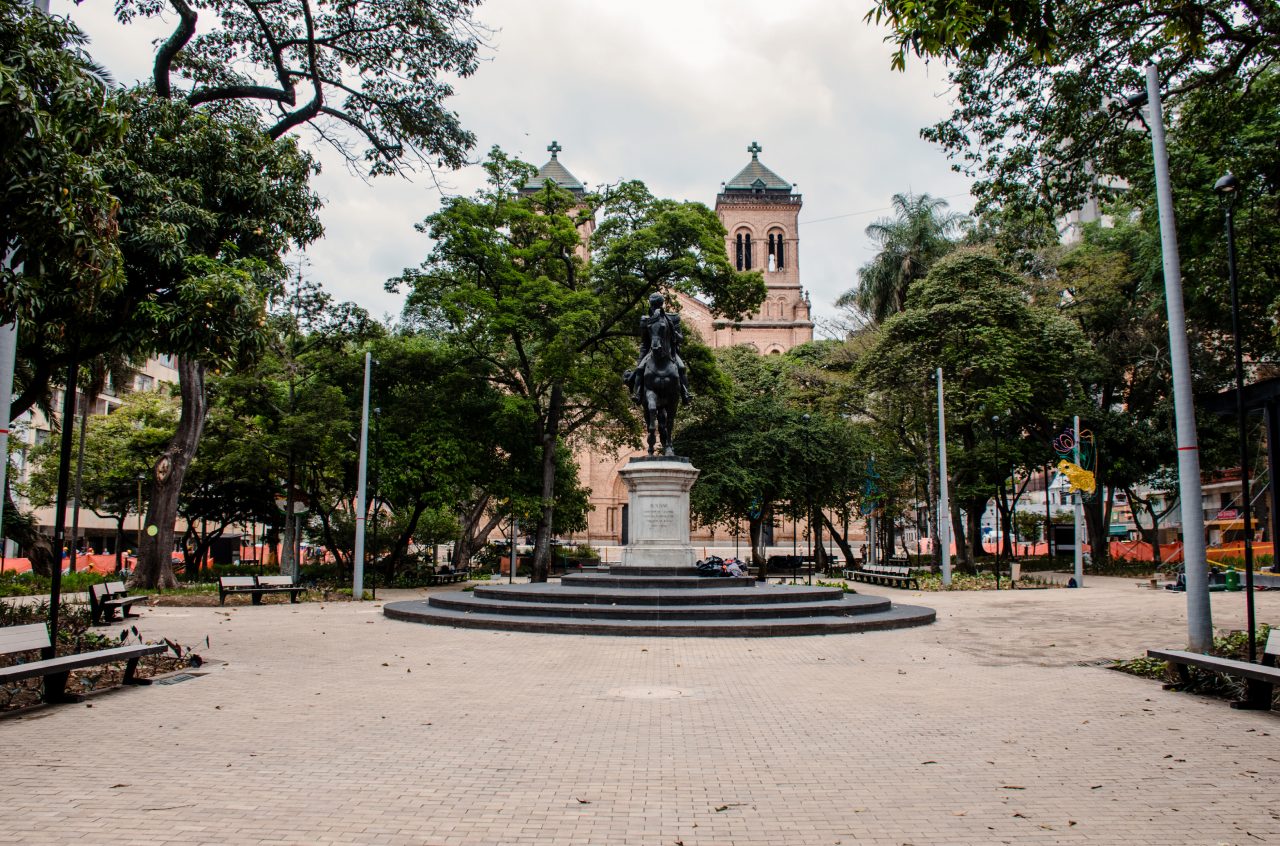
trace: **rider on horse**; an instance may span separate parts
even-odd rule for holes
[[[664,298],[661,293],[655,292],[649,296],[649,314],[641,318],[640,327],[641,346],[640,356],[634,369],[623,375],[624,379],[630,387],[633,400],[638,404],[643,404],[643,375],[652,355],[649,328],[654,321],[665,320],[669,329],[670,347],[670,355],[678,370],[681,395],[684,404],[690,404],[693,399],[688,387],[687,368],[679,353],[684,338],[679,314],[664,312]]]

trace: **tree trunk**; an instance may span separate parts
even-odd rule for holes
[[[456,570],[466,569],[475,553],[501,521],[501,514],[492,513],[486,520],[485,516],[491,496],[483,491],[473,500],[462,504],[459,515],[461,531],[460,537],[455,541],[450,558],[450,566]]]
[[[981,516],[985,509],[987,501],[987,497],[974,497],[969,500],[966,515],[968,522],[969,542],[972,553],[972,558],[974,562],[986,553],[982,545]]]
[[[966,526],[959,499],[953,497],[950,502],[952,521],[952,529],[956,537],[956,543],[958,563],[958,569],[971,575],[976,573],[975,561],[972,550],[966,538],[966,532],[971,535]]]
[[[384,574],[387,581],[391,580],[402,563],[410,540],[415,532],[421,516],[426,511],[426,504],[420,500],[415,503],[412,513],[403,530],[394,540],[386,560],[386,570]]]
[[[80,397],[80,414],[78,440],[78,447],[73,494],[73,503],[70,551],[68,572],[76,572],[76,567],[79,537],[79,521],[81,505],[84,457],[87,433],[87,421],[89,413],[89,397],[82,393]]]
[[[841,532],[833,523],[830,519],[823,515],[823,520],[830,535],[840,549],[846,564],[851,569],[854,565],[854,557],[846,535]]]
[[[139,563],[129,583],[135,587],[168,589],[178,586],[172,567],[173,542],[178,500],[185,474],[199,444],[208,409],[204,382],[205,366],[201,363],[184,357],[177,360],[182,402],[181,412],[176,432],[153,468],[153,487],[145,521],[146,529],[139,545]]]
[[[1094,502],[1085,501],[1083,510],[1085,519],[1086,536],[1091,547],[1090,554],[1093,568],[1107,561],[1108,555],[1108,539],[1107,534],[1110,527],[1103,524],[1102,502],[1100,497],[1095,497]]]
[[[554,515],[555,499],[556,450],[558,445],[558,432],[563,400],[563,387],[557,384],[551,390],[545,424],[541,433],[542,470],[541,508],[537,528],[531,577],[531,582],[546,582],[550,571],[550,545]]]

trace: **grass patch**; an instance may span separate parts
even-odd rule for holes
[[[941,573],[916,573],[921,591],[929,592],[997,590],[997,583],[994,574],[984,572],[974,575],[952,572],[952,583],[949,587],[942,584]],[[999,580],[998,590],[1051,588],[1062,587],[1056,584],[1043,582],[1034,578],[1022,577],[1015,584],[1008,576],[1002,575]]]

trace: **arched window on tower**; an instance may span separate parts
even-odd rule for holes
[[[737,233],[736,238],[736,268],[740,271],[752,269],[752,240],[749,231],[743,230]]]
[[[771,270],[782,270],[785,266],[785,257],[784,240],[783,231],[774,229],[768,235],[768,253],[770,257],[769,265]]]

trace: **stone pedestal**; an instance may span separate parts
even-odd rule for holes
[[[622,548],[621,567],[671,568],[690,568],[696,559],[690,540],[689,492],[700,472],[687,459],[668,456],[646,456],[634,458],[619,472],[629,492],[628,526],[628,545]]]

